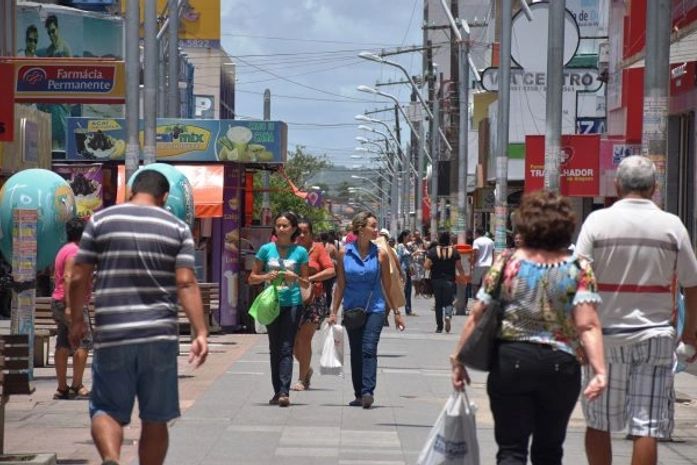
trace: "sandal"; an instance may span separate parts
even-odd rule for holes
[[[73,398],[80,399],[88,399],[90,395],[90,391],[82,384],[78,385],[80,386],[71,386],[69,389],[71,393]]]
[[[59,387],[54,394],[53,397],[54,400],[67,400],[71,399],[71,389],[68,387],[62,390]]]
[[[304,382],[303,380],[298,380],[296,384],[294,384],[291,388],[291,390],[296,391],[303,391],[307,389],[307,387]]]
[[[303,382],[305,389],[309,389],[310,388],[310,384],[313,373],[313,369],[310,367],[307,372],[305,378],[304,376]]]

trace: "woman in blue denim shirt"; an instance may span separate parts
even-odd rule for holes
[[[385,313],[391,308],[395,315],[395,325],[400,331],[404,331],[404,322],[399,311],[390,300],[390,287],[389,258],[385,251],[381,250],[372,241],[378,237],[377,220],[374,214],[367,212],[361,212],[354,217],[352,223],[352,231],[358,238],[355,242],[348,244],[340,250],[336,271],[336,290],[328,323],[335,324],[337,320],[338,306],[343,303],[344,310],[359,307],[366,309],[367,315],[365,324],[358,329],[347,330],[351,352],[351,368],[355,399],[348,404],[351,406],[361,406],[366,409],[373,405],[377,370],[377,347],[385,318]]]
[[[275,393],[269,403],[286,407],[290,404],[289,396],[293,364],[293,349],[302,311],[302,298],[299,286],[309,287],[308,254],[305,248],[294,243],[299,233],[297,216],[291,212],[285,212],[276,216],[273,222],[276,241],[263,245],[257,253],[255,262],[249,277],[249,283],[253,285],[272,282],[277,286],[280,305],[280,314],[271,324],[267,325],[273,388]]]

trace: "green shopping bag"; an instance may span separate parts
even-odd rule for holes
[[[256,297],[249,310],[248,314],[261,324],[268,325],[272,323],[280,314],[280,306],[277,289],[275,285],[271,285],[265,289]]]

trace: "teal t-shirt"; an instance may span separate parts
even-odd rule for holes
[[[256,259],[262,262],[264,272],[275,271],[291,270],[300,276],[300,271],[301,265],[308,263],[308,254],[305,248],[295,244],[291,244],[288,248],[285,258],[281,259],[278,249],[275,243],[271,242],[262,246],[256,254]],[[281,306],[293,306],[302,304],[302,296],[300,290],[299,284],[296,282],[288,284],[284,281],[277,284],[278,293]]]

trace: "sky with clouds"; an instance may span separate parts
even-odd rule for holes
[[[360,161],[350,159],[356,145],[355,136],[362,135],[353,116],[366,111],[385,107],[391,103],[383,98],[357,91],[356,87],[362,84],[373,86],[377,82],[402,80],[403,76],[398,69],[358,58],[357,54],[363,50],[375,52],[400,46],[420,45],[422,41],[423,0],[222,0],[222,46],[234,59],[237,67],[236,110],[238,118],[261,118],[263,113],[263,91],[268,88],[272,94],[271,119],[287,121],[289,128],[289,149],[301,144],[314,154],[326,154],[333,162],[350,166]],[[422,55],[418,52],[392,57],[415,75],[421,74]],[[410,89],[404,84],[381,88],[406,103],[409,99]],[[395,113],[385,113],[377,116],[392,125]]]

